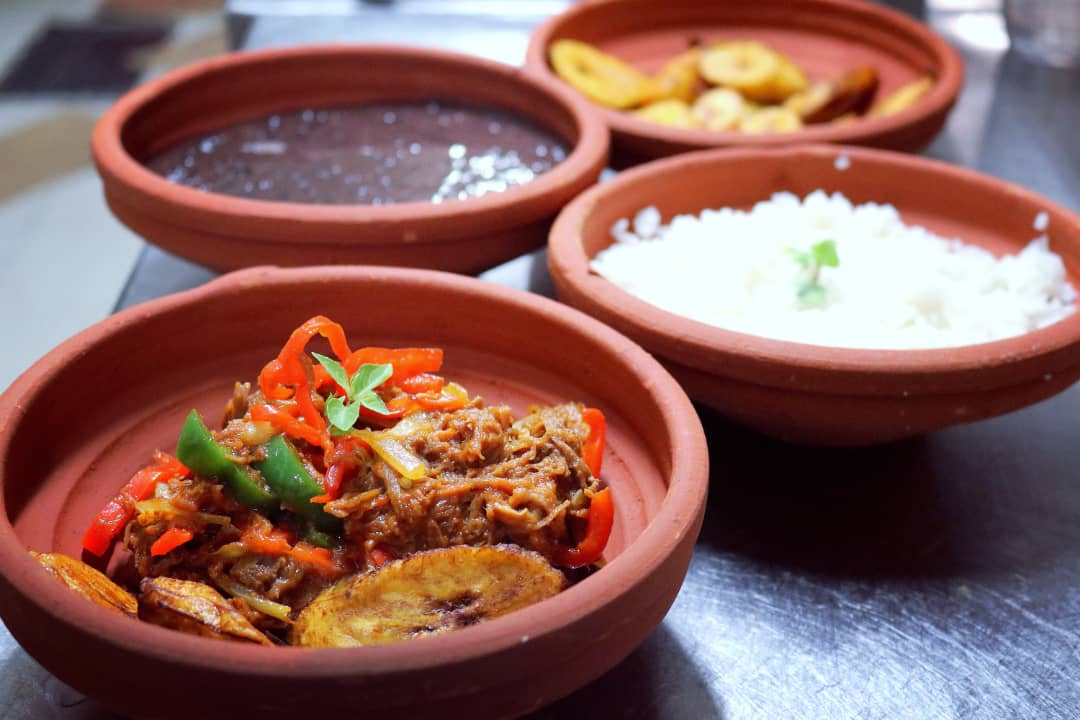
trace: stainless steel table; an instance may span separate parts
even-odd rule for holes
[[[787,446],[740,429],[703,409],[713,465],[712,488],[706,522],[684,587],[667,619],[642,647],[600,680],[534,716],[538,718],[963,718],[1080,718],[1080,472],[1073,460],[1080,455],[1080,386],[1049,401],[1012,415],[883,447],[851,451],[815,450]],[[1009,51],[999,15],[987,0],[948,0],[925,11],[927,20],[960,48],[967,63],[967,86],[944,134],[927,153],[1025,185],[1076,211],[1080,205],[1080,72],[1036,68]],[[520,59],[528,29],[545,13],[557,10],[561,2],[504,3],[480,1],[366,6],[348,17],[306,19],[259,15],[233,22],[233,36],[250,47],[314,39],[396,40],[474,49],[482,36],[489,52],[508,62]],[[2,718],[104,718],[107,714],[49,676],[3,634],[0,697],[8,698]],[[118,309],[206,281],[211,273],[148,247],[117,305]],[[551,294],[541,252],[483,274],[484,279]],[[507,7],[514,12],[494,19],[477,13]],[[235,3],[264,13],[267,3]]]

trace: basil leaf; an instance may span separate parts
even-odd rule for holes
[[[326,400],[325,407],[327,417],[332,425],[342,430],[350,430],[356,422],[359,416],[359,404],[355,403],[345,404],[338,396],[331,396]]]
[[[371,390],[367,390],[357,395],[357,403],[372,411],[382,415],[388,415],[390,412],[381,397]]]
[[[368,363],[360,366],[351,379],[350,397],[359,398],[364,392],[373,390],[390,378],[393,373],[393,366],[389,364],[372,364]]]
[[[333,359],[318,353],[312,353],[313,357],[323,366],[338,385],[348,393],[350,392],[350,386],[347,372],[339,362]]]
[[[805,251],[801,251],[791,247],[783,248],[801,268],[809,269],[814,262],[814,259],[811,253]]]
[[[811,249],[814,259],[819,266],[837,267],[839,264],[839,259],[834,240],[824,240],[813,245]]]

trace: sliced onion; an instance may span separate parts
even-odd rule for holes
[[[212,555],[227,559],[237,559],[241,557],[246,553],[246,549],[243,543],[239,542],[230,542],[218,548]]]
[[[278,432],[274,426],[270,422],[252,421],[248,421],[243,424],[239,434],[239,438],[244,445],[251,447],[262,445],[266,443]]]
[[[468,393],[464,387],[459,384],[454,382],[450,382],[445,385],[442,391],[443,394],[464,402],[468,402],[469,398]]]
[[[161,515],[167,518],[182,517],[200,520],[203,524],[229,526],[232,522],[230,516],[178,509],[169,502],[160,498],[152,498],[147,500],[136,502],[135,507],[137,514],[144,514]]]
[[[356,433],[391,467],[404,478],[411,480],[417,480],[424,477],[429,473],[425,461],[408,449],[392,431],[382,432],[375,432],[368,430],[361,430]]]
[[[290,606],[265,599],[254,594],[227,575],[223,574],[215,579],[216,583],[229,594],[240,598],[254,610],[268,616],[288,623],[292,622],[290,615],[292,611]]]

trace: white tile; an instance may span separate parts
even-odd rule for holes
[[[10,339],[0,344],[0,389],[7,387],[13,379],[46,352],[78,331],[109,315],[142,247],[142,242],[111,216],[105,204],[98,177],[90,165],[9,199],[0,205],[0,247],[3,253],[0,268],[0,323]]]

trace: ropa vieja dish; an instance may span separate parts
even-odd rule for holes
[[[193,410],[180,431],[175,456],[157,451],[152,464],[138,471],[90,524],[82,542],[87,558],[105,557],[116,542],[124,546],[139,580],[135,595],[87,564],[59,554],[34,554],[44,567],[71,588],[107,608],[182,631],[236,641],[326,647],[376,644],[445,632],[504,614],[550,596],[599,564],[615,519],[611,493],[599,480],[606,425],[602,412],[573,403],[533,409],[515,421],[508,406],[492,406],[441,376],[442,350],[434,348],[350,348],[341,326],[320,315],[301,325],[259,375],[256,385],[238,383],[226,406],[223,428],[215,431]],[[319,335],[329,342],[330,356],[309,351],[308,343]]]

